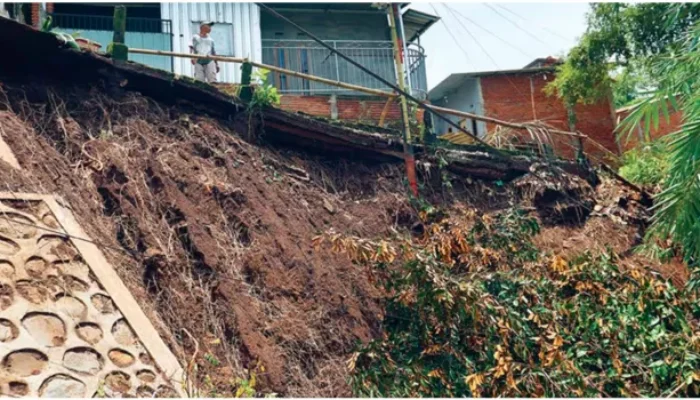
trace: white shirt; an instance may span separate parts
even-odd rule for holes
[[[214,41],[209,34],[205,39],[198,34],[195,34],[193,37],[192,43],[195,53],[195,54],[207,56],[212,55],[216,55],[214,44]]]

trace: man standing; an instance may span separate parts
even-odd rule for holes
[[[200,33],[193,36],[191,49],[192,53],[199,55],[207,56],[216,55],[214,40],[210,37],[211,27],[214,23],[209,21],[205,21],[200,24]],[[191,59],[195,69],[195,78],[210,83],[216,83],[216,76],[219,71],[218,62],[210,59],[202,58],[197,59]]]

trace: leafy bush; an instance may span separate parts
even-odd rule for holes
[[[395,245],[333,234],[314,239],[319,247],[328,236],[335,251],[346,253],[352,260],[370,267],[371,275],[387,292],[383,336],[361,347],[349,361],[352,386],[357,396],[402,397],[549,396],[564,397],[700,395],[700,330],[695,317],[699,311],[693,294],[679,292],[670,284],[643,268],[619,268],[615,254],[587,255],[569,261],[557,256],[546,256],[537,251],[529,239],[538,229],[535,221],[516,212],[509,212],[496,217],[478,216],[471,210],[455,217],[443,218],[426,226],[422,238],[401,240]]]
[[[277,88],[267,82],[267,76],[270,72],[267,70],[257,68],[252,75],[253,79],[261,83],[254,89],[250,107],[263,107],[273,105],[279,105],[281,100],[281,95],[278,93]]]
[[[620,175],[634,183],[642,185],[662,185],[664,179],[667,175],[669,166],[669,162],[668,151],[666,141],[662,138],[635,148],[623,154],[623,164],[619,171]]]

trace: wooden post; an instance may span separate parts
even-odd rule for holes
[[[249,103],[252,99],[252,89],[251,85],[252,75],[252,64],[246,61],[242,64],[241,68],[242,72],[241,83],[240,97],[244,102]]]
[[[114,12],[113,28],[114,28],[113,40],[111,48],[111,54],[113,61],[122,62],[128,60],[128,48],[125,44],[126,16],[126,6],[120,5],[115,7]]]
[[[400,96],[402,116],[404,126],[404,143],[403,143],[407,177],[411,189],[414,196],[418,197],[418,190],[415,163],[415,159],[411,142],[410,122],[409,118],[407,101],[405,96]],[[391,34],[394,46],[395,63],[398,83],[398,87],[403,91],[405,86],[404,72],[402,58],[402,48],[398,33],[398,27],[396,21],[396,15],[399,13],[397,4],[391,3],[388,8]]]

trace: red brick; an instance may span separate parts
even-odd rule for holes
[[[658,138],[678,130],[682,124],[683,115],[681,111],[675,111],[669,101],[667,104],[669,111],[669,118],[668,122],[663,114],[659,116],[659,125],[657,130],[652,124],[649,134],[649,139],[653,141]],[[640,141],[640,131],[633,131],[628,137],[626,129],[622,134],[620,141],[623,151],[627,151],[638,145]],[[621,122],[628,116],[631,110],[628,109],[617,112],[618,121]],[[645,141],[647,139],[642,136]],[[644,135],[643,130],[641,135]]]
[[[356,97],[338,97],[336,102],[338,113],[338,119],[342,120],[371,123],[375,124],[378,123],[386,103],[386,99],[371,99]],[[290,111],[301,112],[312,115],[330,118],[331,114],[330,96],[314,96],[290,95],[284,94],[281,99],[281,108]],[[400,104],[395,101],[390,104],[384,120],[388,123],[401,120],[401,111]],[[418,120],[422,121],[423,114],[421,109],[418,115]]]
[[[542,89],[556,77],[553,72],[539,72],[530,74],[496,75],[481,77],[481,84],[485,115],[504,120],[514,122],[541,121],[557,129],[569,130],[568,113],[562,101],[554,95],[548,96]],[[576,129],[602,145],[610,152],[619,155],[619,150],[615,141],[613,132],[615,125],[609,100],[605,99],[591,105],[578,105],[574,107],[576,118]],[[555,154],[569,158],[574,158],[578,145],[576,139],[555,134],[552,138]],[[589,156],[595,159],[607,157],[607,151],[587,143],[583,148]],[[489,131],[496,127],[491,124],[486,124]]]

